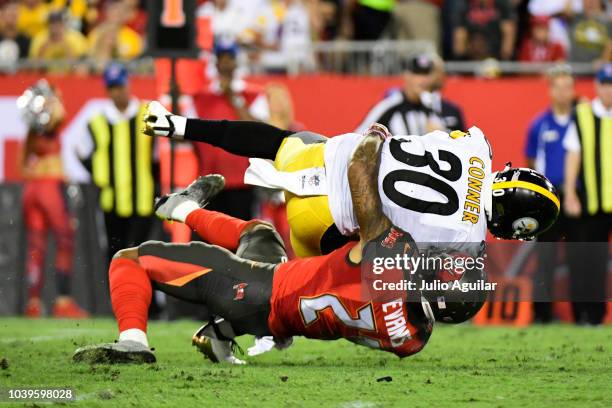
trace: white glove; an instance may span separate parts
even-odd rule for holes
[[[167,137],[175,139],[183,139],[185,132],[187,118],[170,113],[159,101],[153,101],[147,104],[144,116],[144,133],[150,136],[156,136]]]
[[[271,350],[275,347],[275,342],[272,336],[264,336],[262,337],[256,337],[255,342],[253,346],[247,349],[247,354],[250,356],[256,356],[267,352]]]
[[[276,339],[272,336],[265,336],[261,337],[255,337],[255,344],[251,347],[247,349],[247,354],[250,356],[256,356],[268,352],[274,348],[279,350],[283,350],[291,346],[293,342],[293,337],[290,337],[282,339]]]

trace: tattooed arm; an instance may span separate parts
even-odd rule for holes
[[[378,191],[378,172],[380,161],[382,141],[378,134],[368,133],[356,148],[349,164],[348,172],[349,184],[355,213],[360,229],[360,246],[375,238],[392,225],[382,211],[382,206]]]

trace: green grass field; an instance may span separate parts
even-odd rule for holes
[[[103,407],[222,407],[463,407],[612,407],[612,327],[580,328],[564,325],[523,329],[505,328],[479,328],[468,325],[437,327],[427,347],[415,356],[400,361],[391,354],[370,350],[344,341],[328,342],[300,339],[287,351],[276,351],[250,359],[248,366],[232,367],[213,364],[204,360],[190,345],[191,334],[198,326],[195,322],[152,323],[149,330],[151,345],[155,347],[159,363],[145,366],[123,366],[72,364],[71,355],[75,348],[82,345],[113,340],[117,334],[112,320],[70,321],[9,319],[0,319],[0,360],[5,359],[8,364],[0,364],[0,388],[45,387],[71,387],[76,391],[77,403],[63,403],[69,406]],[[11,404],[11,406],[48,406],[45,402]],[[250,345],[252,339],[245,336],[240,343],[244,347]],[[390,376],[392,381],[378,380]]]

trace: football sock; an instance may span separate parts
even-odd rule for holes
[[[119,341],[124,341],[129,340],[137,342],[142,344],[146,347],[149,347],[147,336],[145,332],[139,329],[129,329],[124,331],[120,332],[119,337]]]
[[[185,201],[173,209],[171,215],[170,213],[172,219],[184,223],[190,213],[200,208],[197,202],[191,201]]]
[[[196,231],[202,239],[211,244],[220,246],[234,252],[238,247],[241,235],[245,228],[254,221],[244,221],[225,214],[200,208],[190,213],[186,219],[186,224],[191,228]]]
[[[118,323],[120,333],[124,332],[130,329],[137,329],[146,334],[147,326],[148,311],[152,296],[152,287],[148,276],[146,272],[136,261],[130,259],[120,258],[112,261],[110,266],[109,275],[109,279],[112,308]]]
[[[176,115],[171,115],[171,121],[175,128],[174,130],[174,134],[172,136],[173,138],[182,139],[184,136],[186,127],[187,119],[187,118],[182,116]]]
[[[230,121],[224,120],[220,121],[193,119],[187,119],[184,139],[207,143],[213,146],[219,147],[228,152],[241,156],[274,160],[279,149],[284,139],[294,132],[280,129],[264,123],[248,121]]]

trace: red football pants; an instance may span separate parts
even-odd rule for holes
[[[44,263],[47,246],[47,237],[50,230],[56,241],[57,251],[55,261],[56,273],[62,274],[66,277],[71,275],[73,259],[73,246],[74,230],[68,213],[63,191],[63,182],[59,180],[34,180],[26,183],[24,187],[23,200],[23,210],[26,227],[28,249],[27,253],[26,272],[29,284],[29,297],[39,297],[44,281]]]
[[[198,303],[204,294],[201,287],[189,283],[202,278],[213,270],[208,263],[215,261],[227,266],[226,257],[231,262],[233,258],[227,256],[227,252],[201,243],[179,244],[172,245],[151,241],[139,246],[138,261],[119,258],[112,261],[109,270],[109,282],[112,307],[117,320],[120,332],[134,328],[146,331],[147,327],[148,310],[152,295],[152,284],[164,292],[181,299]],[[242,231],[253,222],[240,220],[221,213],[199,209],[187,216],[186,224],[200,235],[205,240],[211,243],[233,251],[238,247]],[[242,267],[250,272],[254,265],[245,263]],[[210,257],[206,256],[210,252]]]

